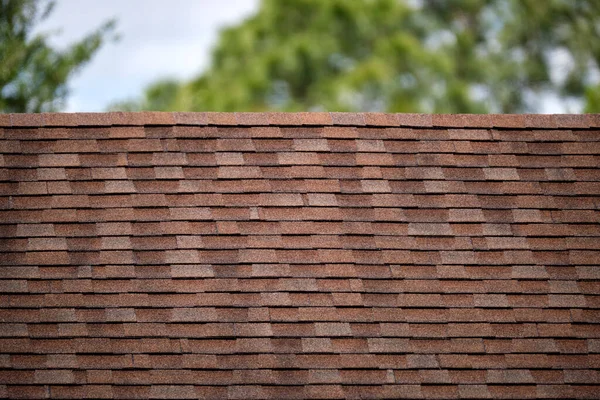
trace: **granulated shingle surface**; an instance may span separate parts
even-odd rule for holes
[[[600,129],[598,115],[557,116],[283,113],[113,113],[105,114],[17,114],[0,116],[0,398],[201,398],[230,399],[273,398],[598,398],[600,383]]]

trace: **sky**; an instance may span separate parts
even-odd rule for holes
[[[70,93],[65,112],[86,112],[104,111],[111,102],[139,96],[146,85],[161,77],[190,78],[207,66],[211,49],[216,42],[220,28],[238,23],[256,11],[259,0],[58,0],[54,10],[47,20],[38,26],[36,31],[61,31],[59,35],[52,36],[51,43],[58,48],[63,48],[83,37],[107,20],[117,18],[117,33],[121,36],[119,41],[106,43],[69,83]]]

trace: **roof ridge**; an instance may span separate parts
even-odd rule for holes
[[[282,112],[110,112],[106,113],[22,113],[0,114],[0,127],[62,127],[85,126],[129,126],[162,125],[223,126],[343,126],[445,128],[497,128],[577,129],[600,128],[600,114],[440,114],[404,113],[302,112],[292,113]]]

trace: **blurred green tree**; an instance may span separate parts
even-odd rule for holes
[[[129,109],[244,111],[280,110],[291,111],[303,110],[476,113],[493,112],[540,112],[540,99],[550,96],[565,104],[589,99],[586,109],[597,110],[600,55],[600,2],[595,0],[366,0],[263,0],[257,13],[237,26],[222,31],[209,68],[191,81],[177,84],[170,80],[168,90],[160,84],[150,86],[141,100],[128,102]]]
[[[48,34],[39,34],[32,37],[32,31],[36,24],[48,17],[54,6],[54,1],[31,0],[0,0],[0,112],[43,112],[60,110],[68,93],[67,82],[98,50],[114,27],[115,21],[108,21],[91,33],[62,51],[55,50],[47,42]]]

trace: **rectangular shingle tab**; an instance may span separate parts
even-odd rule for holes
[[[511,115],[340,113],[148,113],[0,114],[0,398],[20,398],[596,398],[598,391],[600,244],[600,134],[597,115]]]

